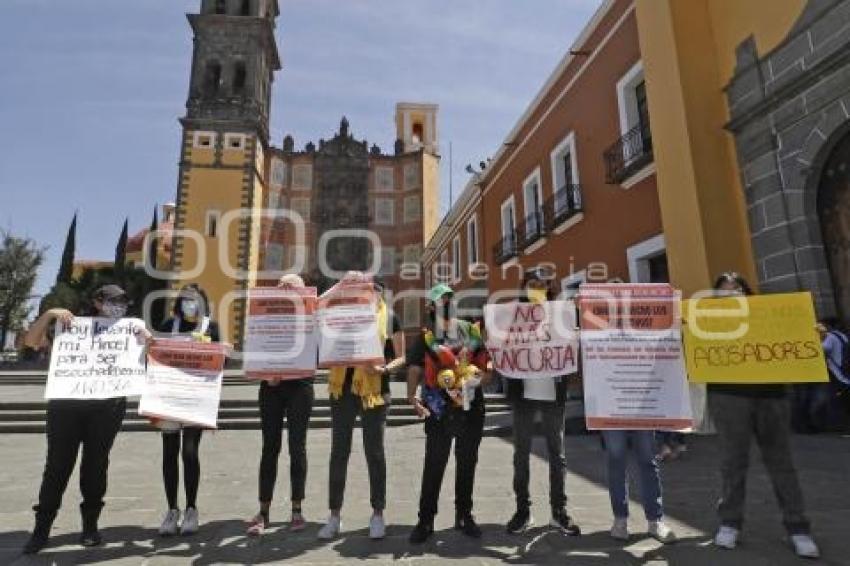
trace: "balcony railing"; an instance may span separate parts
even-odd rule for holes
[[[494,259],[497,264],[503,263],[518,255],[516,233],[514,232],[503,237],[493,248],[494,254]]]
[[[519,248],[524,250],[544,236],[545,232],[544,216],[542,211],[536,211],[528,215],[520,225],[516,227],[516,232]]]
[[[582,208],[581,186],[576,184],[569,184],[560,188],[548,199],[544,205],[544,212],[546,223],[545,229],[550,232],[580,212]]]
[[[604,154],[604,158],[606,166],[606,183],[611,184],[617,184],[621,183],[653,161],[653,152],[651,132],[648,127],[638,125],[614,143]]]

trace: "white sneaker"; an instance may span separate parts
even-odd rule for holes
[[[187,508],[184,514],[184,518],[180,529],[181,535],[190,535],[197,532],[199,528],[199,517],[197,509],[193,508]]]
[[[812,538],[809,534],[798,534],[789,536],[797,556],[805,558],[818,558],[820,554],[818,547]]]
[[[612,538],[623,541],[627,541],[629,537],[627,518],[615,518],[613,525],[610,531],[610,534]]]
[[[714,540],[714,544],[719,547],[727,549],[734,549],[737,545],[739,534],[739,530],[729,526],[721,526],[716,534]]]
[[[650,521],[648,531],[649,535],[665,545],[676,541],[677,537],[670,527],[662,520]]]
[[[339,535],[342,526],[340,517],[331,515],[323,527],[318,531],[318,538],[322,540],[331,540]]]
[[[177,509],[171,509],[167,511],[159,528],[159,535],[164,536],[172,536],[177,534],[180,517],[180,511]]]
[[[375,540],[383,539],[386,534],[386,527],[383,515],[373,514],[370,520],[369,527],[369,538]]]

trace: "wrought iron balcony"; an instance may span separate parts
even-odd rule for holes
[[[542,211],[535,211],[528,215],[520,225],[516,229],[516,233],[519,249],[524,250],[544,236],[545,234],[544,216]]]
[[[606,183],[611,184],[617,184],[621,183],[653,161],[653,152],[651,132],[649,128],[642,125],[638,125],[627,133],[605,151],[604,156],[606,167]]]
[[[518,255],[516,232],[513,232],[503,237],[493,248],[495,262],[499,264],[503,263]]]
[[[581,186],[577,184],[569,184],[559,188],[544,204],[544,214],[546,222],[546,231],[551,231],[582,211],[582,207]]]

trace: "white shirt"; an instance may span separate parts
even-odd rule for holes
[[[556,401],[556,395],[555,378],[534,378],[524,380],[524,390],[523,397],[528,400],[547,401],[553,402]]]

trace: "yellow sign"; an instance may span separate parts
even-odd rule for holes
[[[686,365],[692,382],[758,384],[827,382],[828,376],[821,341],[815,326],[816,320],[810,292],[754,296],[692,299],[683,301],[684,331]]]

